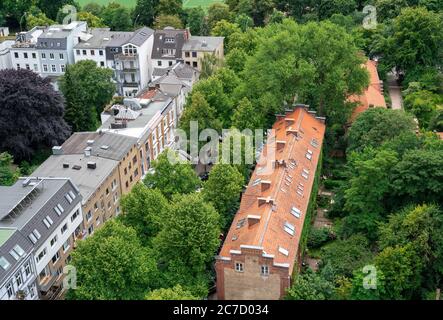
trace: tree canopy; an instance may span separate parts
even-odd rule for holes
[[[70,128],[63,119],[65,111],[63,97],[59,93],[55,91],[48,78],[44,79],[31,71],[25,70],[19,70],[8,69],[4,70],[0,70],[0,152],[8,151],[16,161],[25,160],[29,160],[38,151],[42,148],[50,148],[63,142],[67,138],[70,133]]]

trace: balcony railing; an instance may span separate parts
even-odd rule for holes
[[[139,87],[139,83],[137,82],[126,82],[126,81],[122,83],[122,86],[125,87],[133,87],[137,88]]]

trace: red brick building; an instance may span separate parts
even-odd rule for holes
[[[285,115],[279,115],[273,127],[273,134],[269,136],[266,144],[246,190],[242,197],[241,203],[215,264],[217,276],[217,291],[218,299],[281,299],[291,282],[291,276],[299,258],[299,244],[320,155],[325,131],[324,118],[316,117],[314,112],[308,111],[306,106],[298,105],[295,110],[287,111]],[[262,160],[267,158],[268,162]]]

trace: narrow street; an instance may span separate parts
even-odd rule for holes
[[[388,81],[389,93],[391,100],[391,108],[395,110],[399,110],[403,109],[403,103],[401,93],[401,86],[399,86],[398,82],[394,74],[389,72],[388,77]]]

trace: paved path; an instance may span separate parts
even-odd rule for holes
[[[401,94],[401,89],[402,89],[398,84],[397,80],[394,74],[390,73],[389,75],[388,73],[388,81],[389,93],[391,100],[391,108],[397,110],[403,109],[403,102]]]

